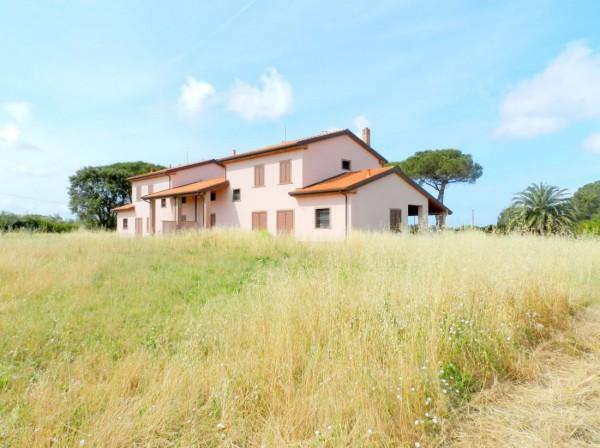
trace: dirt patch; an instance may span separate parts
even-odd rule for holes
[[[542,368],[532,381],[525,384],[498,383],[478,395],[460,417],[460,423],[454,426],[440,446],[468,447],[600,447],[600,305],[595,305],[584,310],[577,315],[572,329],[566,333],[559,335],[537,349],[534,355]]]

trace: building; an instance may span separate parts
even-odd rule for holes
[[[113,209],[117,214],[117,230],[119,234],[142,235],[169,233],[182,229],[205,229],[215,227],[234,227],[257,230],[264,229],[273,234],[288,233],[302,240],[344,240],[354,229],[377,231],[407,231],[409,226],[427,229],[429,215],[446,215],[452,212],[398,169],[385,166],[387,160],[370,146],[370,130],[364,128],[361,139],[348,129],[326,133],[262,148],[253,151],[179,166],[130,177],[133,203]]]

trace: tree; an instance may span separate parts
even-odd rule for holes
[[[573,234],[575,221],[570,201],[564,189],[542,183],[538,184],[533,183],[522,192],[515,194],[511,207],[515,210],[510,219],[509,228],[540,234],[556,233],[567,234]]]
[[[504,231],[509,230],[513,222],[519,211],[519,207],[510,206],[502,210],[498,218],[497,225],[499,229]]]
[[[578,221],[600,218],[600,181],[586,184],[576,191],[572,198],[572,205],[574,210],[575,216]]]
[[[136,175],[164,168],[159,165],[139,161],[135,162],[116,163],[111,165],[92,167],[85,167],[79,170],[69,178],[70,182],[69,192],[70,200],[70,209],[85,224],[91,227],[114,228],[116,224],[113,208],[131,202],[130,186],[127,178]]]
[[[402,171],[421,185],[425,184],[437,191],[437,198],[442,204],[444,201],[445,189],[449,184],[461,182],[462,183],[473,183],[481,176],[483,171],[482,166],[474,162],[471,155],[465,154],[456,149],[440,149],[438,150],[429,150],[417,152],[412,156],[401,162],[393,162],[392,165],[398,166]],[[441,226],[444,224],[440,217],[436,217],[437,225]]]

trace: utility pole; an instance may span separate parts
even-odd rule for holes
[[[474,209],[472,209],[471,224],[473,229],[475,226],[475,216]]]

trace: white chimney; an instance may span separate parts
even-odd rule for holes
[[[362,139],[366,144],[370,146],[370,135],[371,133],[370,128],[366,127],[362,129]]]

